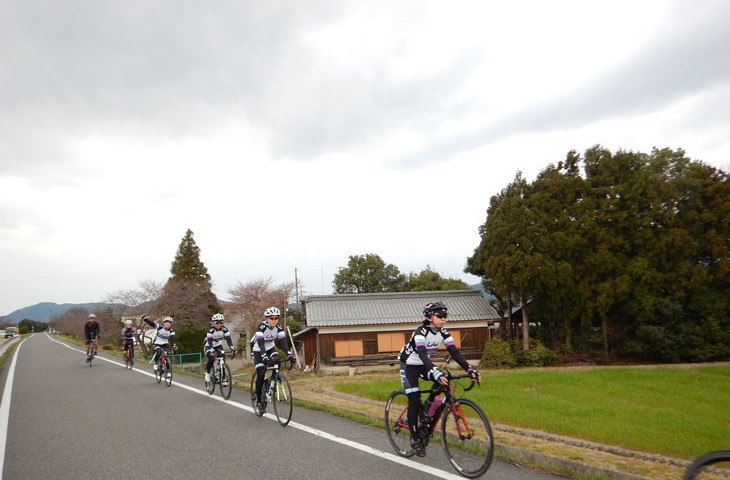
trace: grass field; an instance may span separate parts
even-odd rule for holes
[[[600,367],[584,369],[538,369],[483,372],[482,385],[464,394],[482,407],[492,422],[541,430],[652,453],[658,453],[690,459],[712,450],[730,449],[730,365],[694,366],[633,367]],[[401,387],[397,376],[380,380],[361,382],[339,382],[334,385],[339,390],[385,402],[390,392]]]

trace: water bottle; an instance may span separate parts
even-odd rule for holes
[[[431,419],[435,416],[438,409],[441,405],[442,401],[442,396],[439,394],[434,397],[433,402],[429,405],[428,406],[427,414]]]

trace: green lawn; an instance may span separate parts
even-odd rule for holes
[[[670,366],[650,368],[614,367],[583,369],[510,370],[484,372],[482,386],[463,394],[481,405],[492,422],[537,429],[648,452],[665,454],[690,459],[712,450],[730,449],[730,366],[698,366],[674,367]],[[401,387],[396,374],[394,378],[356,383],[340,382],[334,387],[345,392],[385,401],[392,390]]]

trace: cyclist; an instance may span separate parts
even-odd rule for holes
[[[262,413],[264,408],[261,404],[261,395],[266,369],[270,360],[277,360],[279,355],[275,348],[275,344],[278,340],[279,347],[286,352],[288,362],[294,362],[294,357],[289,347],[284,330],[279,324],[280,312],[278,308],[270,307],[264,311],[264,319],[257,328],[251,341],[252,355],[256,371],[256,385],[255,392],[257,409]]]
[[[98,343],[100,336],[100,327],[96,320],[96,315],[92,313],[88,315],[88,320],[84,326],[84,331],[86,350],[86,362],[90,362],[90,353],[92,347],[94,355],[96,355],[98,348]]]
[[[429,358],[442,343],[456,362],[476,381],[480,381],[480,374],[473,368],[469,364],[456,346],[453,338],[445,327],[448,311],[447,307],[441,300],[426,304],[423,311],[424,317],[423,323],[412,333],[409,341],[402,348],[398,356],[400,363],[400,376],[403,387],[408,398],[408,409],[407,416],[411,438],[411,446],[419,457],[426,456],[425,449],[417,429],[418,425],[418,411],[421,406],[421,399],[419,391],[419,378],[447,385],[448,381],[445,375]]]
[[[224,321],[224,315],[217,313],[212,316],[213,326],[210,327],[207,333],[204,353],[207,358],[207,362],[205,370],[205,382],[210,382],[210,373],[216,358],[217,352],[223,352],[223,339],[227,343],[233,357],[235,357],[235,349],[232,344],[230,333],[227,327],[223,325]]]
[[[175,342],[175,333],[172,327],[173,320],[171,317],[167,316],[163,318],[163,324],[161,325],[143,316],[142,319],[147,324],[156,329],[156,334],[153,342],[154,352],[153,356],[150,362],[154,364],[153,369],[156,371],[158,367],[156,363],[163,351],[166,351],[171,343],[173,351],[178,350]]]
[[[133,326],[132,320],[128,319],[124,321],[124,326],[121,333],[122,338],[122,342],[124,354],[129,358],[133,358],[134,346],[134,338],[136,334],[136,330]]]

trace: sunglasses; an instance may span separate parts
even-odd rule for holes
[[[447,318],[448,314],[447,313],[443,313],[439,312],[434,314],[437,318],[442,319],[443,319]]]
[[[224,322],[220,321],[214,321],[215,324],[221,324]]]

